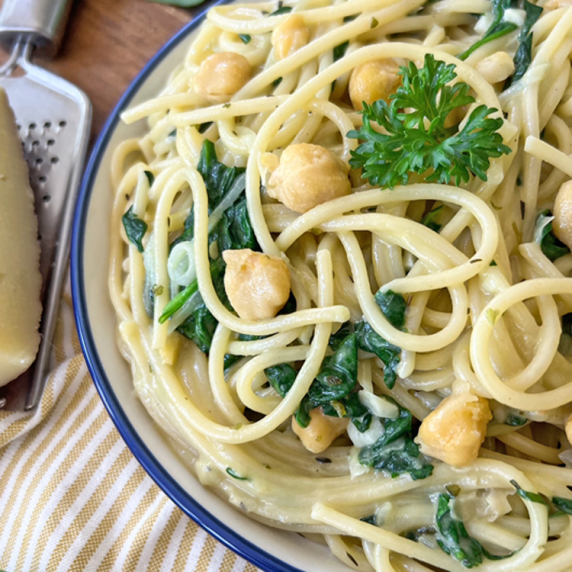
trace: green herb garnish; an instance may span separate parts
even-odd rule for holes
[[[449,183],[453,179],[457,185],[461,182],[468,182],[472,173],[486,182],[491,159],[511,152],[510,148],[503,144],[502,136],[498,132],[504,121],[500,118],[493,119],[488,116],[498,110],[481,105],[474,109],[462,130],[457,132],[459,126],[445,127],[445,122],[451,111],[474,102],[474,98],[469,95],[470,86],[462,81],[448,86],[456,77],[455,66],[434,59],[433,55],[427,53],[423,69],[418,69],[412,61],[408,67],[400,67],[403,83],[391,97],[390,105],[381,99],[370,105],[364,102],[362,111],[364,124],[359,131],[353,130],[348,133],[348,137],[365,141],[352,153],[351,166],[356,169],[363,168],[363,178],[368,179],[372,185],[390,189],[399,184],[407,184],[410,173],[424,174],[427,182]],[[371,125],[373,121],[386,130],[387,134],[378,133]]]
[[[246,34],[239,34],[239,38],[241,39],[244,44],[248,44],[251,40],[252,38],[250,35]]]

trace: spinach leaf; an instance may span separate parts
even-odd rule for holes
[[[307,394],[302,400],[295,414],[296,421],[300,427],[305,428],[309,425],[311,418],[309,413],[314,407],[310,400]]]
[[[292,7],[287,6],[283,6],[283,4],[282,0],[279,0],[277,10],[269,14],[271,16],[279,15],[288,13],[292,11]]]
[[[569,248],[554,235],[552,222],[554,218],[549,210],[546,209],[540,212],[536,220],[534,235],[534,241],[539,244],[543,253],[549,260],[553,261],[569,253]]]
[[[325,359],[321,369],[311,386],[308,394],[312,402],[316,405],[323,405],[340,399],[348,395],[355,386],[357,379],[357,370],[358,366],[357,353],[357,339],[355,334],[350,334],[342,343],[333,355]]]
[[[229,369],[236,363],[241,360],[243,356],[236,355],[232,354],[225,354],[224,359],[224,370],[225,372]]]
[[[127,237],[132,244],[135,245],[141,254],[144,250],[142,240],[148,229],[148,225],[133,213],[133,206],[123,215],[122,220]]]
[[[467,50],[458,56],[460,60],[465,60],[475,51],[480,47],[517,29],[518,26],[515,23],[502,21],[506,10],[512,7],[516,7],[517,3],[513,0],[493,0],[492,4],[493,20],[490,26],[481,39],[474,44]]]
[[[405,323],[405,313],[407,305],[403,296],[392,291],[390,290],[383,293],[378,291],[375,296],[375,300],[380,307],[383,313],[390,323],[396,328],[401,329]]]
[[[569,313],[562,316],[562,333],[572,337],[572,313]]]
[[[385,365],[384,372],[384,381],[389,389],[393,389],[397,376],[395,369],[399,363],[401,350],[388,342],[373,330],[369,323],[365,319],[355,324],[355,329],[357,336],[358,348],[373,354],[377,356]],[[397,328],[402,328],[405,323],[406,300],[402,296],[391,291],[384,292],[386,293],[376,292],[375,299],[385,316],[392,325]]]
[[[436,518],[437,527],[439,532],[437,542],[441,549],[467,568],[471,568],[480,565],[483,561],[483,552],[481,544],[476,540],[469,536],[462,521],[455,519],[451,511],[450,504],[451,499],[446,495],[440,494],[438,500],[438,506]]]
[[[267,377],[270,384],[283,399],[294,384],[297,374],[296,370],[290,365],[285,363],[274,366],[265,369],[264,372]]]
[[[377,456],[384,447],[402,437],[412,437],[412,415],[410,411],[404,408],[400,407],[399,417],[395,419],[388,419],[384,420],[384,434],[374,444],[364,448],[360,454],[361,461],[363,452],[363,457]]]
[[[333,51],[333,61],[335,62],[342,58],[345,54],[349,45],[349,40],[347,41],[342,43],[335,47]]]
[[[150,187],[153,185],[155,178],[154,174],[150,171],[146,170],[144,173],[148,181]],[[176,134],[176,129],[175,132]]]
[[[350,322],[345,322],[338,330],[337,332],[331,335],[329,341],[329,345],[332,350],[336,351],[348,335],[352,333],[352,328]]]
[[[433,467],[424,457],[420,455],[419,448],[410,438],[404,437],[378,450],[375,456],[371,454],[369,448],[374,446],[365,447],[360,451],[359,458],[361,463],[377,470],[382,470],[390,473],[393,478],[406,473],[410,475],[413,480],[420,480],[426,478],[432,474]]]
[[[218,322],[208,309],[201,296],[199,303],[194,311],[177,329],[177,331],[194,342],[204,354],[208,354],[212,343],[212,339]],[[228,309],[232,309],[228,300],[224,286],[224,274],[226,266],[221,257],[212,263],[210,268],[213,285],[218,296],[221,301]]]
[[[338,401],[331,402],[322,406],[324,414],[335,417],[339,417],[350,418],[352,422],[358,430],[363,433],[369,428],[373,418],[371,414],[364,405],[360,401],[357,393],[351,392],[345,397]]]
[[[248,44],[251,40],[252,39],[250,35],[246,34],[239,34],[239,38],[241,39],[244,44]]]
[[[438,220],[443,210],[443,205],[442,205],[430,211],[422,218],[421,223],[429,228],[435,232],[439,233],[443,225],[439,223]]]
[[[536,5],[524,0],[524,9],[526,13],[525,22],[519,36],[519,46],[514,57],[515,73],[505,87],[505,89],[511,84],[519,80],[526,72],[532,60],[532,44],[533,36],[531,29],[539,18],[543,10],[541,6]]]
[[[210,122],[206,122],[202,124],[199,125],[198,130],[198,131],[200,134],[204,134],[210,127],[213,123],[211,120]]]
[[[507,417],[504,424],[515,427],[520,427],[526,424],[528,420],[526,417],[522,416],[515,412],[510,412]]]
[[[260,251],[250,220],[247,208],[246,197],[241,197],[234,204],[225,211],[214,232],[212,240],[218,239],[218,244],[219,252],[232,249],[250,249],[256,251]]]
[[[438,499],[438,505],[436,519],[438,530],[437,542],[442,550],[460,562],[465,568],[472,568],[481,564],[484,557],[492,561],[502,560],[511,557],[515,552],[510,553],[503,555],[496,555],[491,553],[481,545],[479,541],[469,536],[462,521],[455,518],[452,513],[450,505],[452,500],[449,496],[441,494]]]
[[[542,504],[548,507],[549,506],[547,502],[542,495],[534,492],[524,490],[520,486],[514,479],[509,482],[515,487],[517,493],[522,499],[527,500],[541,504]]]
[[[560,497],[553,497],[552,502],[559,510],[568,515],[572,515],[572,500]]]
[[[222,199],[230,189],[238,176],[246,171],[244,168],[234,167],[229,167],[218,161],[214,144],[210,140],[205,140],[202,149],[197,169],[204,179],[208,195],[209,209],[209,214],[218,206]]]
[[[218,161],[214,144],[208,139],[203,142],[201,154],[197,168],[204,180],[208,196],[208,210],[210,215],[215,208],[219,205],[221,201],[231,188],[237,177],[245,172],[245,168],[229,167]],[[194,208],[191,208],[190,212],[185,221],[183,233],[172,243],[171,247],[181,242],[193,240],[194,234]]]
[[[415,480],[424,479],[432,474],[433,467],[424,456],[420,454],[419,447],[413,442],[412,425],[412,413],[405,408],[399,407],[400,413],[398,418],[381,420],[384,427],[384,434],[373,444],[362,448],[359,454],[359,460],[361,464],[379,470],[387,471],[394,477],[407,472]]]
[[[389,389],[393,388],[397,379],[396,368],[399,363],[401,350],[388,342],[373,330],[369,323],[365,319],[355,324],[358,347],[364,351],[375,354],[385,365],[384,372],[384,381]]]

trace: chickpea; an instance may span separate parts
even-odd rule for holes
[[[480,447],[485,439],[487,423],[491,420],[492,416],[487,399],[476,396],[467,391],[454,395],[444,399],[422,422],[416,442],[420,445],[421,452],[430,456],[441,460],[450,465],[461,467],[469,465],[477,458]]]
[[[361,65],[354,69],[351,75],[349,83],[349,94],[354,109],[358,110],[362,110],[362,101],[370,105],[375,101],[381,99],[388,101],[391,94],[395,93],[401,82],[401,77],[398,75],[399,67],[393,59],[385,59],[368,62]]]
[[[281,156],[279,166],[272,174],[269,180],[267,191],[269,196],[275,198],[292,210],[299,213],[304,213],[318,205],[350,193],[351,187],[347,173],[347,166],[331,152],[322,146],[312,144],[303,143],[291,145],[286,148]]]
[[[291,280],[288,268],[281,258],[274,256],[270,256],[247,249],[241,250],[227,250],[222,253],[223,258],[227,265],[224,281],[226,293],[233,307],[241,318],[247,320],[261,320],[274,317],[277,313],[287,302],[290,294]]]
[[[545,10],[550,11],[561,8],[572,6],[572,0],[549,0],[545,3],[544,8]]]
[[[293,416],[292,421],[292,428],[294,432],[300,439],[305,447],[311,452],[316,454],[325,451],[335,439],[347,430],[349,419],[345,418],[339,418],[325,415],[321,407],[311,410],[309,413],[311,419],[309,424],[306,428],[302,428]]]
[[[554,217],[553,228],[555,235],[565,244],[572,249],[572,180],[562,184],[557,194],[554,205],[553,212]]]
[[[566,417],[565,424],[565,431],[568,441],[572,446],[572,413]]]
[[[276,60],[282,60],[295,52],[307,44],[309,39],[310,32],[304,21],[303,17],[298,14],[292,14],[275,28],[272,34],[272,44],[274,47],[274,53]]]
[[[515,70],[514,62],[510,55],[502,50],[489,56],[478,62],[476,68],[479,73],[483,76],[485,80],[491,84],[495,84],[505,80],[513,74]]]
[[[212,103],[224,103],[229,101],[235,93],[239,91],[248,81],[251,75],[251,67],[247,59],[243,56],[239,54],[231,52],[222,52],[211,55],[202,62],[194,80],[194,87],[196,92]]]

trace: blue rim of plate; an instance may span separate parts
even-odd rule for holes
[[[101,161],[114,130],[120,120],[120,113],[129,106],[132,99],[148,76],[162,62],[166,55],[203,22],[210,7],[224,3],[228,0],[221,0],[212,3],[166,43],[148,63],[131,84],[109,117],[92,151],[80,189],[74,218],[71,255],[71,279],[74,313],[80,342],[88,368],[103,403],[120,434],[135,457],[149,475],[170,499],[186,514],[210,534],[226,546],[266,572],[303,572],[287,564],[245,539],[214,516],[184,490],[166,470],[148,448],[131,423],[113,390],[100,359],[92,334],[85,296],[83,259],[85,228],[94,182],[100,167]]]

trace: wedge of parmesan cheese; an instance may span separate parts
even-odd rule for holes
[[[38,239],[38,223],[34,209],[34,197],[29,181],[28,166],[23,156],[14,116],[4,90],[0,87],[0,386],[4,385],[26,371],[35,360],[40,341],[39,326],[42,311],[40,299],[42,278],[39,270],[40,250]]]

